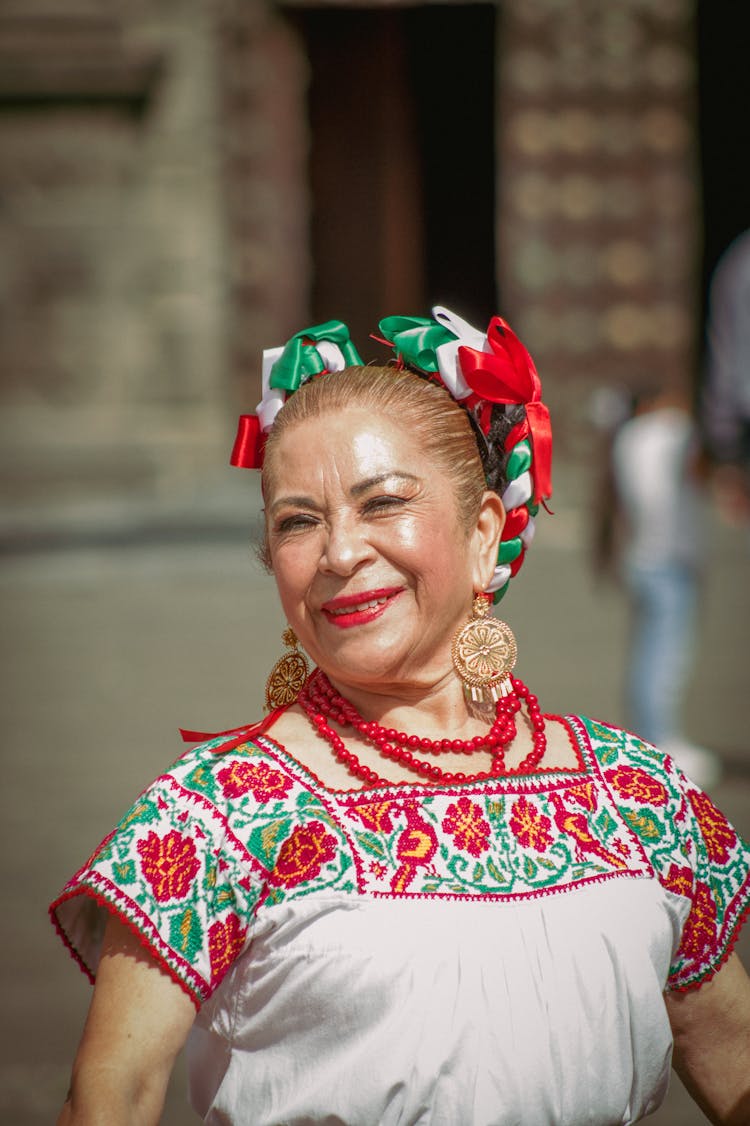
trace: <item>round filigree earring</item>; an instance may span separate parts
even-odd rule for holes
[[[282,634],[282,641],[289,649],[273,666],[266,683],[265,698],[266,706],[269,710],[290,705],[295,702],[309,674],[309,665],[305,656],[298,648],[298,640],[291,627],[287,627]]]
[[[468,698],[475,703],[485,702],[488,697],[494,701],[513,692],[511,673],[516,661],[517,647],[513,633],[508,625],[490,615],[491,597],[481,593],[474,597],[471,619],[454,635],[451,650],[453,664],[463,683]]]

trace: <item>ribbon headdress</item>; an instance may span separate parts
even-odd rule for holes
[[[471,416],[488,445],[495,409],[517,404],[524,407],[524,418],[512,428],[503,441],[504,475],[508,483],[501,497],[507,514],[495,573],[488,588],[498,602],[520,567],[535,530],[534,519],[540,505],[551,496],[551,430],[549,412],[541,400],[541,384],[531,355],[502,318],[493,316],[485,335],[444,307],[435,306],[432,318],[393,316],[380,320],[380,333],[393,348],[400,362],[440,382]],[[263,351],[263,395],[254,415],[242,415],[230,463],[244,468],[261,468],[267,434],[286,399],[304,383],[320,374],[363,363],[342,321],[330,321],[297,333],[284,347]]]

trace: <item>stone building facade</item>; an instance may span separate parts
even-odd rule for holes
[[[380,314],[424,311],[439,299],[481,324],[498,306],[518,329],[538,361],[564,434],[574,428],[582,394],[595,382],[689,381],[692,371],[698,266],[693,0],[504,0],[503,4],[274,3],[264,0],[138,0],[117,10],[99,0],[7,0],[0,11],[1,455],[4,511],[40,513],[86,502],[98,511],[123,501],[189,504],[223,475],[235,414],[258,400],[259,353],[309,321],[337,316],[349,322],[363,352]]]

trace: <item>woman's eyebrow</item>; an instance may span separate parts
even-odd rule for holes
[[[291,495],[281,497],[274,501],[267,509],[268,513],[273,513],[280,508],[286,506],[307,508],[319,510],[319,506],[315,500],[311,497],[303,495]]]
[[[412,474],[406,472],[396,471],[390,471],[363,480],[354,485],[351,489],[351,494],[358,497],[375,487],[379,486],[389,481],[404,481],[414,483],[418,482],[419,478]]]

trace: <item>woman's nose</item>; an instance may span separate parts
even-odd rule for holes
[[[320,562],[320,569],[344,575],[351,574],[363,562],[372,557],[372,548],[368,540],[365,528],[355,520],[344,518],[330,521],[323,552]]]

